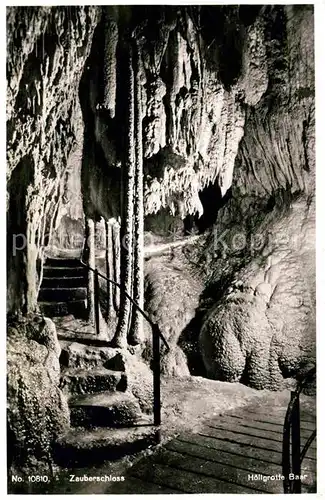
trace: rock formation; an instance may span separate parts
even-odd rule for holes
[[[275,19],[284,26],[285,44],[282,39],[266,38],[266,47],[269,87],[257,105],[248,108],[244,136],[238,151],[232,190],[232,200],[220,210],[213,237],[208,244],[208,261],[213,272],[209,278],[210,286],[219,287],[225,295],[207,314],[200,336],[204,362],[210,377],[226,380],[241,380],[256,387],[279,388],[283,377],[298,376],[315,358],[315,217],[314,182],[315,168],[314,145],[314,98],[312,12],[308,9],[304,13],[294,7],[288,7],[284,11],[274,10]],[[306,32],[311,33],[307,41]]]
[[[51,476],[53,463],[52,454],[52,447],[55,440],[62,431],[69,426],[69,412],[66,400],[59,388],[60,374],[59,358],[61,350],[56,334],[55,326],[49,318],[30,317],[11,324],[8,331],[7,340],[7,358],[8,374],[7,389],[8,405],[7,412],[8,424],[7,428],[8,438],[8,465],[13,473],[46,474]]]
[[[259,237],[267,239],[264,243],[262,251],[253,255],[250,261],[234,274],[221,300],[207,312],[200,335],[200,342],[204,361],[209,377],[232,381],[239,380],[254,387],[277,389],[281,387],[283,378],[301,375],[315,358],[315,276],[313,240],[314,242],[313,207],[307,207],[303,199],[294,203],[288,214],[279,214],[276,220],[264,221],[264,228],[259,227]]]
[[[66,425],[67,407],[58,388],[59,350],[50,321],[41,324],[33,314],[40,312],[37,300],[42,281],[45,256],[63,249],[82,255],[86,225],[96,229],[97,250],[106,249],[104,264],[92,241],[92,264],[122,285],[122,293],[100,280],[102,313],[109,326],[119,324],[116,346],[127,348],[126,333],[131,344],[141,344],[128,350],[141,355],[150,366],[151,332],[123,296],[123,286],[159,325],[172,347],[168,355],[162,350],[162,373],[184,377],[199,370],[212,379],[239,381],[257,388],[280,389],[285,378],[299,378],[315,360],[315,299],[314,230],[315,152],[313,6],[309,5],[177,6],[11,7],[7,9],[7,142],[8,320],[9,432],[15,448],[14,467],[50,463],[50,449],[58,428]],[[162,246],[193,232],[198,238],[162,256],[145,254],[146,248]],[[141,392],[141,379],[132,385],[132,393]],[[45,436],[37,445],[36,434]]]

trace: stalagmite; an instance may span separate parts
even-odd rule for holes
[[[112,223],[111,228],[111,238],[112,246],[113,276],[113,280],[118,283],[120,283],[120,252],[119,229],[117,228],[117,224]],[[113,289],[113,303],[116,313],[118,313],[120,304],[120,292],[119,288],[115,286]]]
[[[132,48],[129,43],[128,50],[128,74],[129,82],[128,93],[127,156],[125,164],[122,166],[123,172],[124,189],[123,194],[121,232],[121,282],[125,291],[130,295],[132,294],[132,268],[133,246],[133,206],[134,184],[134,77],[132,63]],[[121,295],[119,320],[116,333],[112,342],[115,346],[123,348],[127,345],[128,326],[131,307],[129,301],[123,293]]]
[[[137,46],[135,50],[136,55],[134,59],[135,61],[135,185],[134,208],[134,298],[138,306],[142,309],[144,308],[144,240],[143,236],[144,228],[143,186],[143,155],[142,132],[142,107],[141,90],[140,67],[140,52]],[[134,308],[130,336],[130,343],[139,343],[141,339],[143,319],[142,316],[136,308]]]
[[[106,274],[108,278],[112,280],[114,279],[113,272],[112,257],[113,259],[112,250],[111,228],[111,224],[107,221],[105,221],[106,253],[105,251],[106,270]],[[107,280],[107,301],[106,305],[107,309],[107,319],[111,319],[113,312],[113,288],[111,283]]]
[[[88,263],[91,268],[95,270],[95,225],[93,220],[87,217],[86,224],[86,242],[88,254]],[[94,272],[88,269],[87,301],[87,309],[89,322],[95,325],[95,299],[94,295],[95,289],[94,276]]]

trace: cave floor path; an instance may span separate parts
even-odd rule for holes
[[[192,432],[184,432],[160,446],[125,471],[125,482],[112,484],[105,492],[119,494],[146,494],[223,493],[283,493],[282,468],[282,433],[286,407],[282,406],[250,404],[206,420],[198,431]],[[316,444],[314,440],[302,464],[302,493],[316,493]],[[316,426],[315,408],[310,407],[304,408],[302,404],[300,416],[301,420],[301,444],[302,448]]]

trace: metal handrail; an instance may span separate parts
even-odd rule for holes
[[[120,283],[118,283],[102,274],[102,273],[85,263],[80,259],[81,264],[88,269],[96,274],[100,277],[111,283],[115,286],[119,288],[120,290],[136,308],[151,326],[155,331],[155,333],[159,335],[165,346],[168,351],[170,350],[169,345],[161,331],[158,324],[153,322],[150,318],[141,308],[136,302],[128,293]]]
[[[154,323],[150,318],[127,292],[122,285],[107,277],[84,262],[80,256],[80,263],[86,268],[95,274],[95,320],[97,333],[99,333],[99,306],[98,291],[99,287],[98,278],[99,276],[108,282],[119,288],[120,290],[136,308],[146,320],[152,328],[153,361],[153,407],[154,425],[159,426],[161,423],[161,398],[160,365],[160,339],[162,340],[168,352],[170,348],[157,323]]]
[[[302,451],[300,451],[300,417],[299,398],[302,391],[306,385],[313,377],[316,373],[316,365],[313,368],[309,370],[302,380],[299,383],[295,391],[291,391],[291,399],[287,409],[283,429],[282,460],[282,473],[284,477],[283,484],[284,493],[301,493],[301,464],[311,444],[316,436],[316,430],[314,430],[306,442]],[[290,433],[292,438],[292,455],[290,461]],[[290,473],[293,473],[294,477],[298,476],[298,479],[290,479]]]

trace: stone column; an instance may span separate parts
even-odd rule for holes
[[[112,245],[111,228],[111,224],[106,219],[105,223],[106,249],[105,253],[106,263],[106,274],[108,279],[114,279],[113,272],[113,260],[112,251],[113,253]],[[107,280],[107,302],[106,306],[107,310],[107,321],[111,318],[113,314],[113,288],[111,283]]]
[[[95,269],[95,225],[93,220],[87,217],[86,222],[87,245],[88,249],[88,265],[93,269]],[[88,269],[87,299],[87,304],[88,318],[91,323],[95,325],[95,302],[94,291],[95,287],[94,278],[94,272]]]

